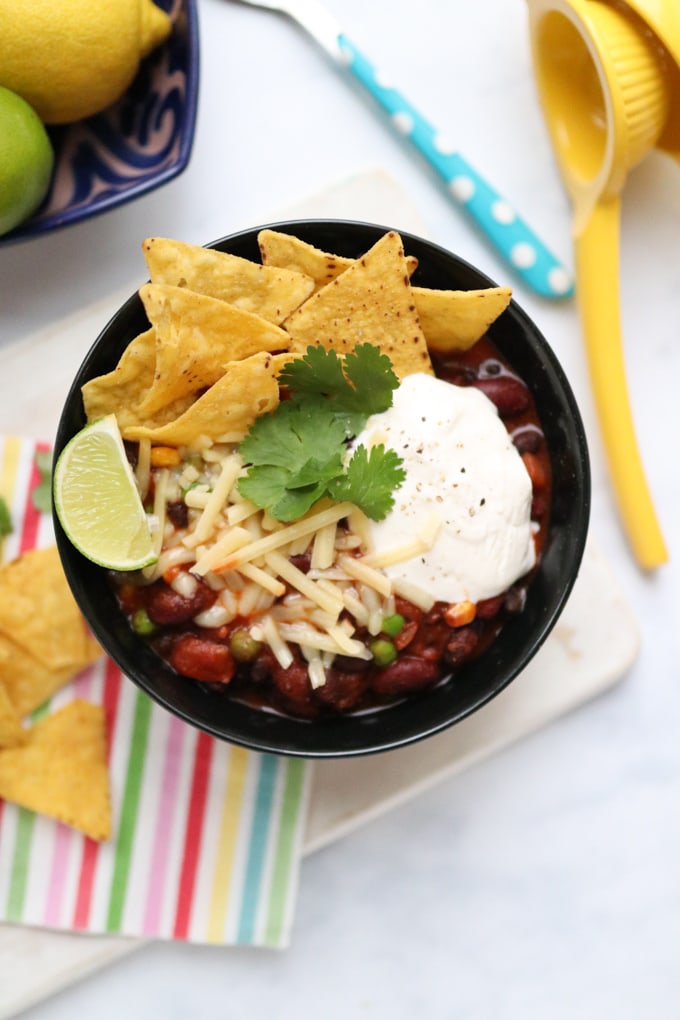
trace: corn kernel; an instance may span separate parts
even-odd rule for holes
[[[180,463],[180,457],[179,450],[173,447],[163,446],[156,446],[151,448],[150,455],[150,462],[152,467],[157,467],[164,468],[176,466]]]
[[[476,604],[467,600],[450,604],[444,612],[445,619],[449,626],[456,628],[464,626],[470,623],[475,619],[476,613]]]

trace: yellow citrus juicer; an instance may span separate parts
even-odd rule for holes
[[[562,178],[572,201],[577,297],[597,414],[622,521],[639,565],[651,570],[667,560],[667,552],[642,465],[635,434],[625,374],[619,292],[619,242],[621,194],[629,171],[656,147],[680,161],[680,0],[632,0],[628,3],[599,0],[528,0],[531,50],[540,99]]]

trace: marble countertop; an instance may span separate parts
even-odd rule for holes
[[[90,1015],[100,1018],[281,1017],[460,1018],[464,1020],[675,1019],[680,995],[680,661],[677,632],[680,613],[678,420],[680,260],[680,166],[655,153],[630,175],[624,193],[621,252],[622,306],[626,359],[640,448],[671,556],[670,564],[648,576],[635,565],[619,525],[592,405],[575,302],[552,303],[532,295],[508,270],[461,216],[425,166],[386,125],[382,116],[304,34],[283,18],[220,0],[200,0],[201,84],[197,133],[189,168],[173,182],[128,206],[43,239],[0,250],[0,346],[8,346],[145,275],[139,244],[146,235],[162,234],[202,243],[273,216],[335,182],[377,168],[387,172],[418,210],[429,236],[514,288],[515,297],[549,338],[573,383],[589,432],[593,471],[592,532],[635,615],[641,638],[640,654],[623,681],[595,700],[480,764],[441,782],[304,860],[292,946],[283,952],[227,950],[176,944],[151,944],[53,996],[23,1015],[40,1020]],[[350,37],[513,203],[566,264],[571,264],[570,209],[552,157],[531,71],[526,7],[522,0],[387,2],[327,1]]]

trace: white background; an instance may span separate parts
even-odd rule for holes
[[[146,274],[139,246],[145,235],[159,234],[201,243],[270,218],[309,195],[361,171],[384,168],[421,212],[428,234],[502,282],[512,282],[516,298],[546,334],[571,378],[590,434],[594,492],[592,532],[615,572],[642,631],[641,655],[625,680],[608,694],[495,758],[433,789],[304,861],[292,946],[280,953],[160,944],[147,947],[29,1011],[31,1019],[192,1017],[453,1018],[464,1020],[674,1019],[680,1016],[680,646],[678,403],[680,388],[680,166],[654,153],[630,176],[624,194],[621,264],[626,358],[640,446],[671,556],[670,565],[647,577],[635,566],[618,523],[594,418],[575,303],[549,303],[530,294],[467,224],[422,163],[386,125],[381,115],[305,35],[284,19],[222,0],[200,0],[201,85],[197,134],[189,169],[172,183],[122,209],[35,241],[0,250],[0,343],[7,345]],[[559,256],[571,265],[570,210],[551,152],[533,80],[524,0],[327,0],[347,34],[512,202]]]

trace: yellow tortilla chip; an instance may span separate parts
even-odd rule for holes
[[[67,683],[90,662],[94,661],[101,654],[101,650],[93,638],[87,637],[90,653],[88,661],[54,667],[47,665],[36,658],[28,651],[4,635],[0,633],[0,678],[20,718],[24,718],[38,708]]]
[[[192,402],[192,397],[184,397],[159,410],[153,417],[139,415],[137,409],[153,383],[156,355],[155,331],[151,328],[134,339],[125,350],[115,369],[108,373],[88,381],[82,388],[83,403],[88,423],[112,413],[116,414],[120,428],[142,422],[152,427],[160,426],[179,416]]]
[[[465,291],[438,290],[414,287],[413,293],[422,329],[430,349],[436,351],[466,350],[484,335],[490,326],[507,307],[512,297],[512,291],[508,286]]]
[[[257,416],[273,410],[279,403],[278,375],[285,363],[291,360],[291,354],[271,355],[267,353],[259,353],[243,360],[229,363],[222,377],[201,395],[186,412],[174,421],[159,428],[133,426],[123,432],[124,438],[135,441],[146,438],[153,442],[174,446],[191,445],[203,439],[236,441],[243,436]]]
[[[313,283],[307,276],[289,269],[264,266],[234,255],[166,238],[149,238],[143,242],[142,247],[149,271],[151,282],[187,288],[192,291],[226,301],[242,310],[259,316],[275,324],[280,323],[313,292]]]
[[[418,372],[433,373],[424,334],[420,326],[409,280],[401,238],[394,230],[384,235],[370,250],[331,282],[318,291],[288,318],[284,325],[291,337],[291,351],[303,354],[309,345],[321,344],[327,349],[334,348],[339,355],[346,354],[362,343],[375,344],[391,359],[395,372],[399,378]]]
[[[127,347],[116,366],[111,372],[93,379],[83,385],[82,394],[85,413],[89,422],[119,411],[123,415],[140,403],[153,381],[155,362],[155,334],[153,329],[148,329],[133,340]]]
[[[309,277],[314,281],[315,289],[319,289],[329,283],[353,264],[354,259],[326,252],[292,235],[269,229],[264,229],[258,233],[258,241],[263,265],[292,269]],[[410,277],[417,267],[419,261],[413,256],[406,256],[408,273]]]
[[[430,349],[440,351],[468,349],[481,337],[507,306],[512,296],[511,288],[502,287],[468,291],[446,291],[413,286],[412,292],[421,327]],[[323,251],[292,235],[268,229],[259,232],[258,239],[263,264],[294,269],[312,278],[317,289],[326,285],[351,266],[355,260]],[[416,257],[406,256],[410,277],[418,264]]]
[[[148,284],[140,288],[140,294],[150,321],[156,332],[156,351],[154,380],[138,410],[142,416],[153,414],[170,403],[213,384],[221,377],[228,362],[245,358],[262,351],[272,352],[287,349],[290,339],[283,330],[259,316],[239,309],[219,299],[199,295],[183,288],[164,285]]]
[[[14,746],[23,742],[26,736],[26,732],[22,726],[20,716],[12,702],[4,684],[0,680],[0,748]]]
[[[23,649],[45,666],[52,670],[67,668],[75,672],[91,661],[91,642],[84,621],[66,580],[56,546],[52,545],[46,548],[30,550],[0,567],[0,634]]]
[[[111,808],[107,758],[105,714],[102,707],[77,699],[53,714],[43,718],[30,729],[24,745],[0,750],[0,796],[30,810],[45,814],[81,831],[94,840],[107,840],[111,833]]]

